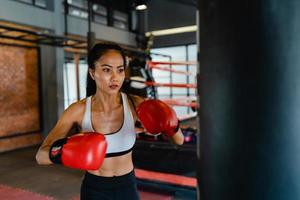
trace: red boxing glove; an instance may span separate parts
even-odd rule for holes
[[[157,100],[147,100],[143,102],[137,107],[137,114],[140,120],[144,127],[149,133],[154,134],[162,133],[170,137],[172,136],[178,131],[179,127],[179,121],[174,110],[165,103],[163,101]]]
[[[75,135],[68,138],[59,139],[53,143],[50,149],[49,154],[50,160],[54,163],[63,165],[72,168],[86,170],[95,170],[99,169],[104,159],[106,154],[107,144],[106,140],[103,134],[97,133],[91,132],[93,133],[85,133],[82,135]]]

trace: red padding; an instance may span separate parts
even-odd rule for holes
[[[145,84],[148,86],[166,87],[171,87],[186,88],[197,88],[196,84],[187,84],[181,83],[183,84],[179,83],[159,83],[150,81],[146,81]]]
[[[195,102],[184,101],[175,99],[159,99],[161,100],[169,105],[178,106],[184,106],[196,108],[198,107],[197,103]]]
[[[191,72],[183,71],[176,70],[165,67],[163,67],[155,65],[150,65],[149,67],[153,69],[161,70],[163,71],[167,71],[179,74],[189,75],[193,75],[192,74]]]
[[[145,191],[139,191],[140,199],[143,200],[172,200],[173,198],[174,197],[169,195],[156,193]]]
[[[148,61],[148,65],[195,65],[195,66],[197,65],[197,61],[178,61],[172,62],[168,61],[170,62],[166,61]]]
[[[151,171],[140,169],[135,169],[135,174],[137,178],[153,181],[157,181],[162,182],[169,184],[173,184],[185,186],[196,187],[197,185],[197,179],[195,178],[178,175],[173,174],[163,173]]]
[[[37,194],[32,192],[17,188],[11,187],[4,185],[0,185],[0,199],[3,200],[19,200],[23,199],[37,200],[54,200],[54,198],[43,195]]]

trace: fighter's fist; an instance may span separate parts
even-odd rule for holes
[[[161,133],[166,134],[166,135],[171,137],[172,136],[178,131],[179,127],[179,121],[174,110],[165,103],[159,100],[147,100],[143,102],[137,107],[137,114],[141,122],[147,131],[152,134],[156,134]]]
[[[105,157],[107,145],[107,143],[103,134],[97,133],[91,132],[93,133],[85,133],[72,136],[68,138],[59,139],[53,143],[50,149],[49,154],[50,160],[54,163],[58,164],[62,164],[65,166],[77,169],[90,170],[94,170],[99,169]]]

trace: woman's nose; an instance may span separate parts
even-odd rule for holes
[[[111,80],[115,81],[118,80],[118,76],[119,76],[117,72],[116,71],[112,71],[111,78]]]

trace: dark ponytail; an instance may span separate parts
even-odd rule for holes
[[[126,64],[126,58],[124,50],[117,44],[115,43],[98,43],[89,51],[88,56],[88,68],[91,69],[95,69],[95,64],[107,51],[112,50],[118,51],[121,55],[123,59],[124,63],[124,68]],[[90,75],[88,70],[87,75],[87,82],[86,93],[86,97],[93,95],[96,93],[96,84],[95,82]]]
[[[96,93],[96,84],[95,82],[91,77],[88,71],[87,76],[87,82],[86,93],[86,97],[93,95]]]

